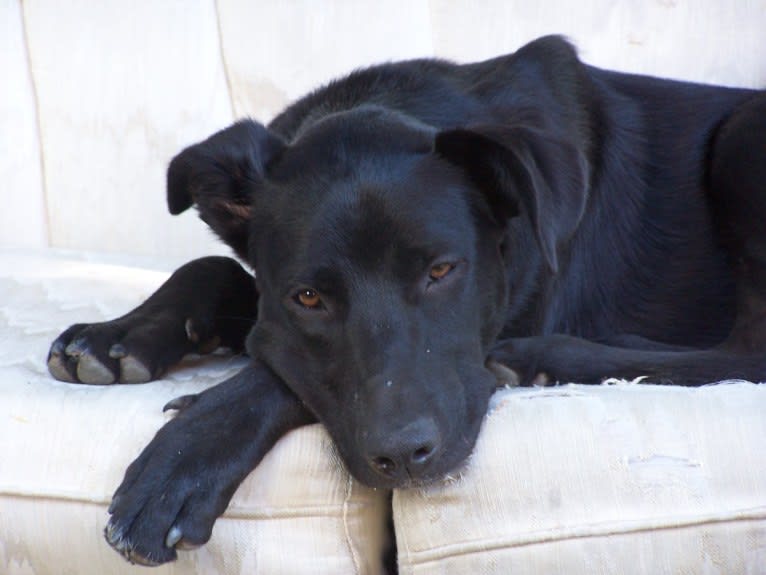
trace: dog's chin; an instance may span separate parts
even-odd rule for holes
[[[421,488],[439,484],[443,482],[453,481],[462,474],[472,451],[467,449],[466,453],[450,457],[443,457],[432,464],[426,472],[413,476],[409,475],[403,478],[388,478],[375,472],[367,466],[361,466],[355,470],[348,466],[351,475],[361,483],[375,489],[402,489]]]

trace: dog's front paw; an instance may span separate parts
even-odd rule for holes
[[[111,516],[104,531],[107,542],[130,562],[145,565],[157,565],[177,559],[177,549],[193,549],[209,541],[216,518],[225,510],[236,484],[231,486],[224,475],[212,465],[208,467],[204,465],[205,457],[195,449],[181,448],[173,443],[172,437],[150,443],[151,456],[145,453],[129,469],[123,483],[116,492],[109,510]]]
[[[62,381],[92,384],[131,383],[142,383],[160,377],[167,368],[176,363],[187,353],[196,349],[199,343],[199,337],[190,320],[175,316],[170,311],[160,314],[142,314],[134,312],[116,320],[92,324],[76,324],[64,331],[52,344],[48,356],[47,365],[52,376]]]
[[[230,258],[212,256],[192,261],[175,271],[166,282],[140,306],[120,318],[100,323],[72,325],[53,342],[48,355],[48,368],[52,376],[62,381],[98,384],[145,382],[159,377],[188,353],[207,354],[221,345],[239,351],[256,316],[257,294],[252,277],[235,261]]]
[[[607,377],[621,373],[617,366],[622,365],[622,373],[630,373],[625,371],[625,350],[613,348],[579,338],[560,334],[509,339],[498,342],[487,358],[488,366],[498,364],[518,374],[519,386],[541,386],[561,382],[575,382],[589,384],[597,384]]]
[[[239,441],[250,437],[238,437],[235,429],[230,429],[223,410],[198,410],[199,396],[185,396],[168,404],[167,408],[182,410],[175,418],[166,424],[127,470],[122,483],[116,491],[109,509],[110,518],[104,532],[107,542],[130,562],[145,565],[156,565],[177,559],[177,549],[195,549],[210,539],[215,519],[224,512],[237,486],[251,468],[247,461],[247,447],[239,448]]]
[[[487,358],[487,365],[496,375],[501,383],[517,386],[545,386],[568,378],[570,360],[578,355],[581,346],[579,339],[557,334],[555,335],[507,339],[498,343]]]
[[[115,492],[109,511],[111,516],[105,529],[105,536],[110,545],[131,562],[146,565],[156,565],[177,559],[177,550],[196,548],[209,540],[215,521],[224,511],[238,486],[280,437],[292,429],[313,421],[314,417],[269,369],[254,362],[233,377],[199,394],[180,397],[168,403],[164,409],[178,410],[177,415],[163,426],[134,462],[128,468],[121,484]]]

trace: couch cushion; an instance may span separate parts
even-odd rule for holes
[[[485,421],[478,445],[467,468],[450,480],[429,488],[395,492],[394,509],[401,573],[507,574],[678,573],[765,573],[766,562],[766,385],[736,383],[691,389],[627,384],[596,386],[569,385],[539,389],[517,389],[498,392],[493,399],[495,407]]]
[[[46,373],[45,360],[48,346],[60,330],[77,321],[97,321],[121,315],[146,297],[167,277],[167,273],[127,266],[97,263],[80,258],[0,252],[0,573],[14,575],[133,573],[137,571],[106,545],[101,533],[107,517],[106,509],[126,467],[169,416],[160,411],[168,399],[202,390],[236,372],[246,359],[225,357],[205,361],[191,360],[161,381],[143,385],[89,386],[56,382]],[[378,573],[383,542],[386,494],[364,488],[350,478],[334,455],[332,444],[322,426],[315,425],[292,432],[278,444],[238,490],[223,518],[216,523],[210,543],[199,550],[181,553],[178,563],[157,568],[153,573],[215,574],[294,573]]]

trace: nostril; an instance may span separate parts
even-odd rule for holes
[[[412,453],[411,459],[412,463],[419,464],[425,464],[434,452],[434,446],[430,445],[424,445],[419,448]]]
[[[372,457],[372,463],[374,468],[380,473],[384,475],[391,475],[395,473],[397,467],[395,462],[391,458],[383,456]]]

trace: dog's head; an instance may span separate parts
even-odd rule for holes
[[[168,175],[168,202],[174,214],[196,203],[202,218],[255,268],[259,294],[258,317],[246,344],[250,354],[265,361],[325,424],[352,474],[368,485],[387,487],[415,484],[442,476],[460,464],[472,450],[496,380],[485,364],[486,355],[506,322],[515,261],[556,269],[559,246],[575,227],[584,202],[578,189],[584,177],[575,150],[533,128],[520,126],[498,129],[486,126],[439,132],[387,109],[368,107],[324,117],[288,145],[255,121],[242,121],[183,151],[171,163]]]

